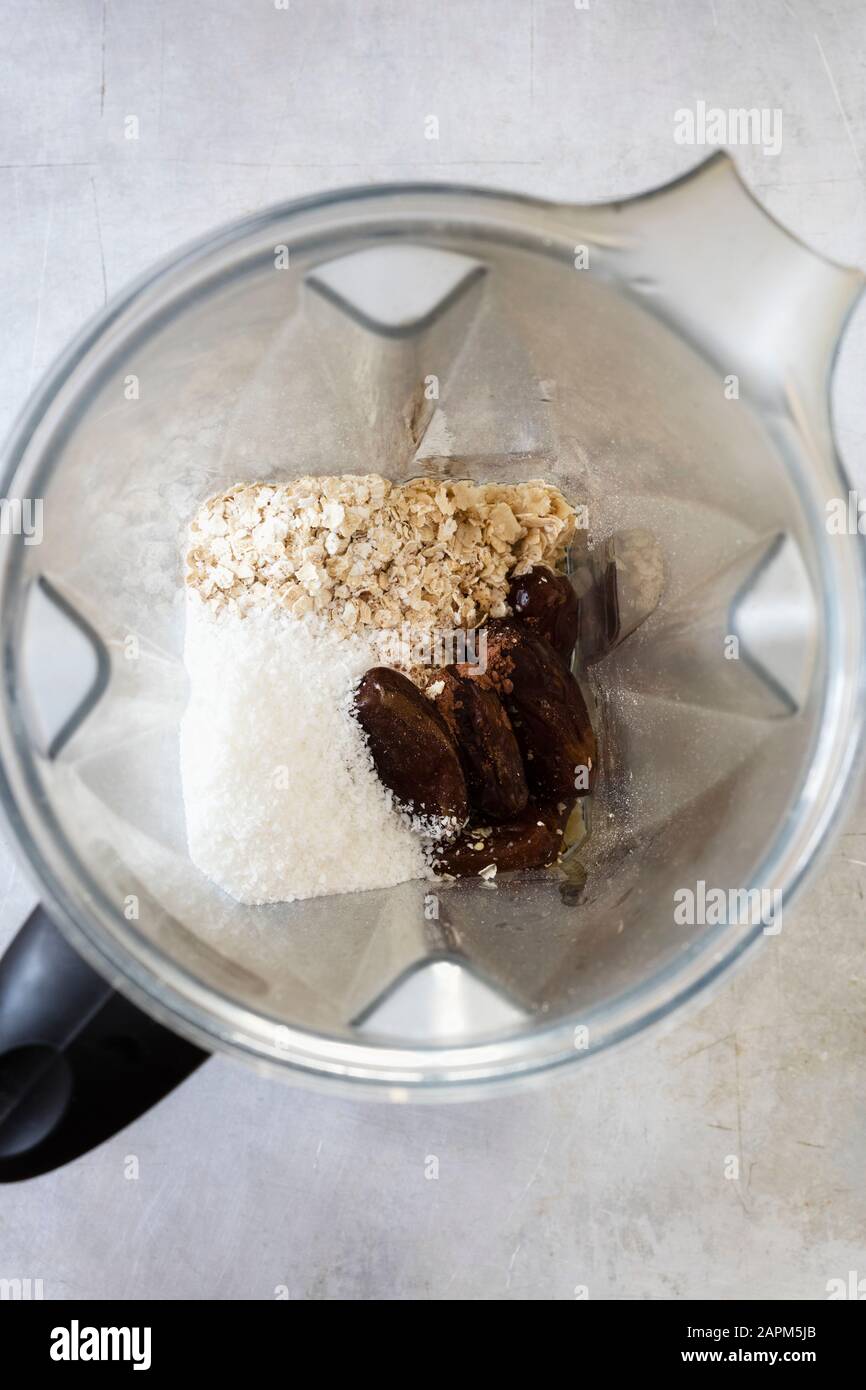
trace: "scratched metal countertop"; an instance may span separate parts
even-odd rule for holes
[[[527,1093],[444,1108],[372,1105],[278,1085],[219,1058],[123,1134],[61,1172],[0,1191],[0,1277],[42,1279],[45,1298],[499,1298],[826,1297],[827,1280],[866,1272],[866,1112],[863,1089],[866,1049],[866,813],[861,805],[778,936],[714,998],[668,1032]],[[863,84],[866,14],[859,0],[815,5],[811,0],[673,0],[649,7],[640,0],[427,2],[422,0],[173,1],[142,6],[134,0],[34,0],[4,5],[6,68],[0,88],[0,281],[0,427],[5,429],[39,375],[80,324],[131,277],[190,237],[268,203],[339,185],[398,179],[449,179],[582,200],[622,197],[676,177],[708,152],[674,142],[674,111],[702,100],[717,106],[781,108],[784,138],[778,155],[747,146],[733,152],[756,197],[811,247],[866,269],[866,107]],[[866,487],[866,309],[860,304],[845,341],[833,385],[838,441],[849,471]],[[36,898],[16,860],[0,843],[0,945],[10,938]],[[439,140],[424,138],[428,114],[439,118]],[[138,117],[139,139],[126,139],[129,115]],[[739,1158],[739,1179],[726,1178],[730,1155]]]

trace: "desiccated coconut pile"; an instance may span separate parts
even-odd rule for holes
[[[393,807],[393,799],[376,776],[361,729],[347,710],[352,688],[374,661],[369,645],[359,637],[343,639],[325,629],[320,631],[281,612],[263,609],[244,616],[227,610],[216,617],[199,605],[188,613],[185,658],[192,693],[181,726],[181,766],[191,860],[214,882],[241,903],[260,904],[392,885],[427,873],[422,841]]]
[[[351,712],[353,693],[362,675],[377,662],[376,636],[407,623],[422,630],[464,628],[507,614],[508,575],[559,562],[575,532],[575,512],[556,489],[539,481],[502,487],[422,478],[398,486],[376,475],[297,478],[286,483],[238,485],[205,503],[191,524],[187,557],[188,602],[185,656],[191,695],[181,726],[181,766],[191,860],[213,881],[239,901],[256,904],[388,886],[430,873],[429,858],[419,831],[378,778],[363,731]]]

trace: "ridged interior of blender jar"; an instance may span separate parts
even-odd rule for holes
[[[673,892],[701,880],[726,886],[747,883],[796,793],[814,726],[813,681],[819,653],[805,525],[786,470],[747,403],[727,398],[717,372],[617,285],[527,245],[446,230],[421,236],[395,230],[374,245],[359,232],[280,258],[278,246],[204,286],[125,343],[65,438],[45,492],[44,542],[24,556],[30,577],[83,623],[101,653],[100,688],[38,766],[58,826],[89,877],[137,930],[207,986],[287,1025],[341,1037],[461,1041],[603,1005],[694,948],[695,936],[674,921]],[[370,470],[401,480],[424,472],[500,482],[543,476],[589,510],[589,530],[572,562],[623,532],[640,532],[659,548],[664,570],[662,601],[635,633],[581,678],[595,708],[603,762],[586,840],[562,871],[438,885],[432,911],[428,883],[265,908],[240,907],[207,882],[187,858],[178,764],[178,724],[184,705],[182,555],[186,523],[203,498],[238,481]],[[70,697],[85,694],[63,665],[64,641],[51,637]],[[785,641],[760,641],[780,628],[779,588],[787,595]],[[736,661],[724,655],[733,624],[744,647]]]

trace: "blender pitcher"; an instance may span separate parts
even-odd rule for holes
[[[360,188],[276,207],[211,235],[144,277],[108,305],[65,354],[28,405],[5,452],[5,496],[43,501],[43,538],[6,537],[0,575],[3,677],[0,701],[0,787],[8,823],[36,876],[42,902],[0,966],[0,1177],[26,1177],[82,1152],[156,1099],[215,1049],[284,1075],[397,1099],[485,1094],[511,1079],[586,1060],[671,1013],[781,926],[781,914],[850,796],[863,731],[864,561],[861,537],[827,529],[827,501],[849,495],[829,424],[827,381],[841,330],[863,278],[806,250],[753,201],[722,154],[672,185],[622,203],[580,207],[449,185]],[[558,870],[401,887],[256,908],[234,903],[193,868],[186,849],[177,735],[188,689],[182,663],[184,528],[202,500],[238,481],[377,471],[400,481],[423,473],[505,483],[542,476],[587,514],[568,563],[585,608],[576,667],[594,709],[602,762],[581,835]],[[775,914],[684,923],[674,905],[703,885],[730,894],[771,892]]]

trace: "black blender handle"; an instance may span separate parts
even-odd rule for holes
[[[98,1145],[150,1108],[211,1055],[169,1031],[119,994],[76,954],[41,907],[35,908],[0,961],[0,1183],[33,1177],[58,1167]]]

